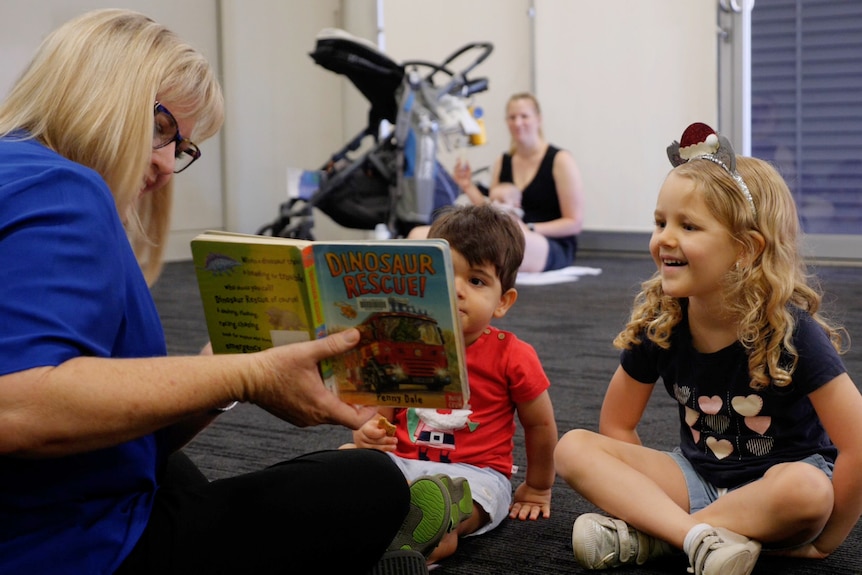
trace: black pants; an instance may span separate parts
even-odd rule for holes
[[[172,455],[157,494],[149,523],[136,547],[118,571],[118,575],[214,575],[221,574],[244,575],[300,573],[365,573],[375,564],[395,535],[409,509],[409,488],[404,476],[387,455],[377,451],[357,449],[311,453],[256,472],[209,482],[187,457],[181,454]]]

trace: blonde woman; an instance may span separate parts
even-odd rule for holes
[[[217,132],[223,117],[222,93],[214,73],[204,58],[170,31],[140,13],[103,9],[74,18],[48,36],[0,109],[0,445],[0,573],[262,573],[284,568],[298,571],[360,572],[376,565],[410,509],[410,493],[401,473],[384,454],[368,451],[318,453],[245,475],[210,482],[177,450],[235,401],[250,402],[299,427],[331,422],[356,429],[375,413],[343,404],[323,388],[316,363],[356,344],[356,332],[249,355],[167,357],[163,332],[141,266],[153,282],[158,275],[170,208],[170,180],[204,155],[196,144]],[[336,554],[330,534],[336,529],[350,536],[338,537]]]
[[[499,183],[512,183],[521,190],[522,228],[525,234],[526,248],[521,271],[536,272],[558,269],[572,264],[576,256],[578,235],[582,230],[584,214],[584,196],[582,179],[578,166],[570,153],[547,142],[542,132],[542,116],[538,100],[531,93],[518,93],[509,98],[506,108],[506,122],[511,138],[510,150],[499,157],[492,168],[491,187]],[[484,201],[482,193],[472,180],[470,165],[460,162],[455,168],[453,175],[460,188],[475,204]]]

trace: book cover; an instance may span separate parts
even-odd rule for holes
[[[242,353],[319,337],[353,327],[361,331],[360,343],[351,351],[322,363],[321,370],[325,383],[347,403],[403,407],[460,408],[466,404],[469,393],[449,247],[445,240],[364,240],[340,242],[317,242],[209,231],[192,240],[192,250],[209,333],[215,353]]]

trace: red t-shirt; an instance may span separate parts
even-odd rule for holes
[[[533,400],[550,387],[550,383],[532,346],[518,339],[511,333],[489,327],[466,351],[467,367],[470,389],[470,403],[467,410],[398,409],[395,413],[398,443],[395,454],[403,458],[466,464],[492,468],[511,478],[512,473],[516,404]]]

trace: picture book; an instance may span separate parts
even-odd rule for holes
[[[327,386],[349,404],[454,409],[466,406],[469,395],[462,334],[458,316],[450,250],[446,240],[361,240],[324,242],[210,231],[193,238],[191,247],[209,335],[215,353],[244,353],[321,337],[354,327],[361,333],[359,345],[344,354],[320,363],[321,373]]]

